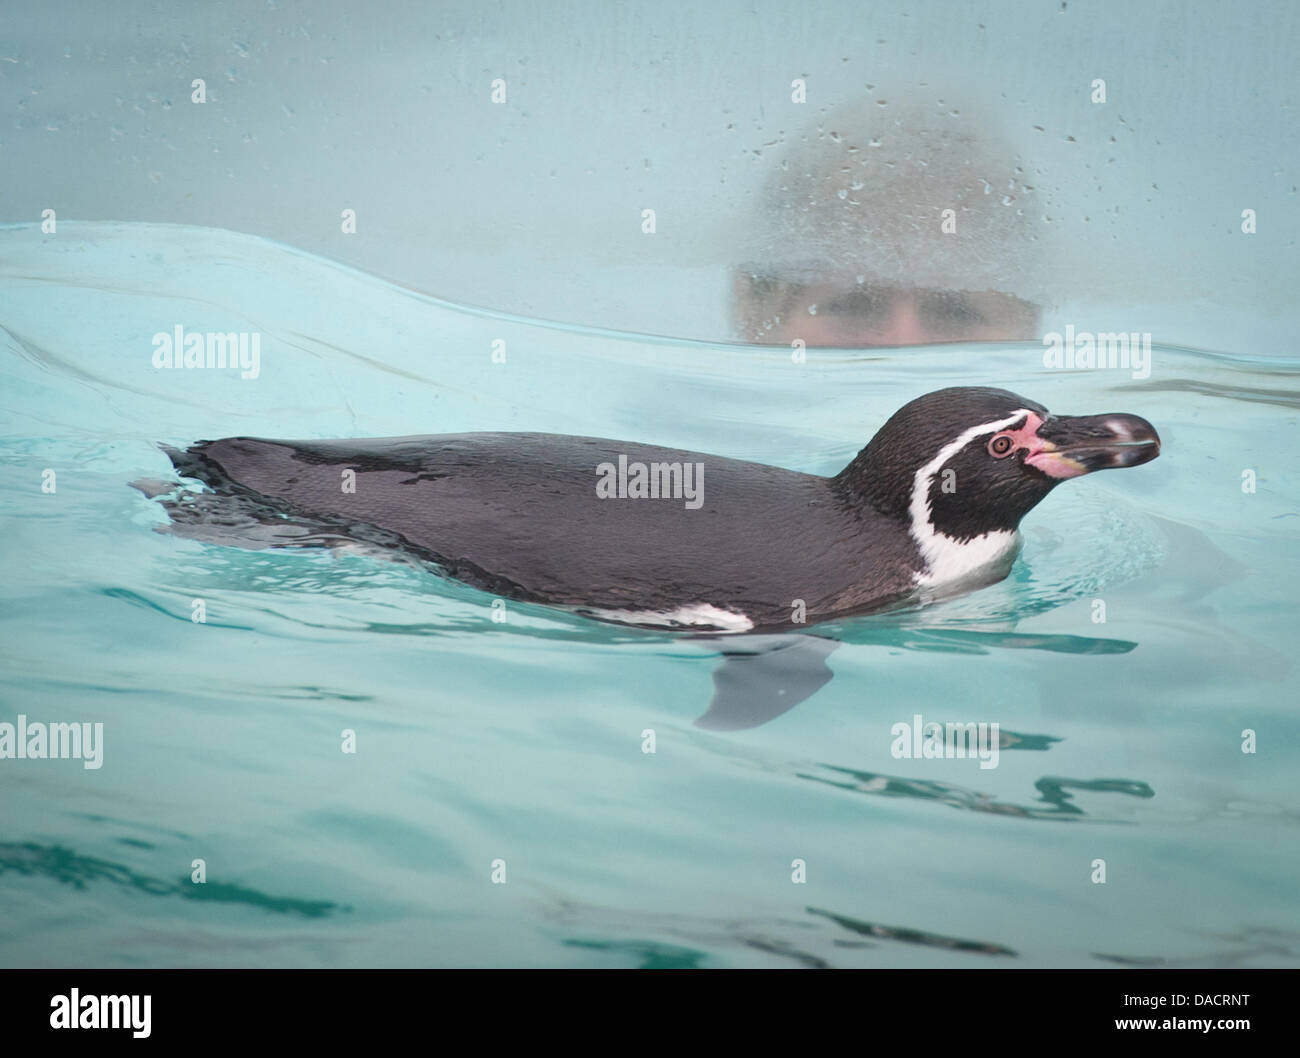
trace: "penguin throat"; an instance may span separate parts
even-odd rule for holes
[[[920,587],[936,587],[945,585],[968,584],[973,587],[996,582],[1006,576],[1020,550],[1021,538],[1017,530],[995,530],[967,540],[960,540],[937,531],[923,542],[918,540],[925,569],[914,573],[914,582]]]
[[[959,538],[945,533],[934,524],[931,503],[931,489],[946,463],[976,437],[994,433],[1024,419],[1030,413],[1024,408],[1003,419],[971,427],[941,449],[931,460],[915,472],[909,506],[910,533],[918,548],[923,568],[913,574],[917,585],[928,587],[971,580],[989,583],[1005,576],[1019,551],[1021,538],[1016,529],[996,529],[966,538]]]

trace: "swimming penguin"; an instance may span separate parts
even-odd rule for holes
[[[927,393],[898,410],[844,469],[829,478],[736,459],[622,441],[536,433],[480,433],[349,440],[295,441],[234,437],[167,451],[180,475],[197,478],[213,491],[163,499],[178,534],[249,547],[321,545],[352,541],[403,554],[494,595],[570,609],[589,617],[632,625],[715,633],[779,630],[926,601],[993,583],[1006,577],[1020,549],[1019,523],[1059,482],[1095,470],[1140,465],[1157,457],[1161,443],[1152,425],[1134,415],[1053,416],[1042,406],[1003,389],[962,387]],[[157,497],[163,490],[151,483],[141,487]]]

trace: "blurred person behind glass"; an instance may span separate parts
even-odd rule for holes
[[[1040,245],[1032,218],[1034,190],[1009,147],[982,123],[948,106],[882,106],[870,102],[837,108],[801,139],[770,175],[750,234],[749,263],[737,267],[733,281],[733,325],[741,341],[784,345],[801,338],[808,346],[897,346],[958,341],[1029,340],[1039,338],[1040,314]]]

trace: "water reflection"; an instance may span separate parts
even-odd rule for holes
[[[1117,822],[1121,821],[1090,816],[1074,802],[1073,790],[1122,795],[1144,799],[1154,798],[1155,791],[1146,782],[1126,779],[1102,779],[1086,780],[1058,777],[1042,777],[1034,784],[1039,796],[1037,804],[1016,804],[1000,800],[994,795],[949,783],[887,775],[826,764],[818,764],[823,773],[795,772],[799,778],[867,796],[904,797],[937,802],[970,811],[1039,820]],[[1060,741],[1049,736],[1020,736],[1010,732],[1002,732],[1003,749],[1046,749],[1044,742]]]
[[[714,694],[708,710],[695,721],[696,726],[713,731],[735,731],[756,728],[784,714],[807,699],[834,677],[825,659],[840,646],[840,639],[810,634],[750,635],[729,638],[699,637],[700,642],[719,645],[721,663],[713,671]],[[900,649],[965,654],[984,654],[993,649],[1025,649],[1072,654],[1124,654],[1138,645],[1131,641],[1071,635],[1037,635],[952,629],[885,628],[871,625],[867,630],[848,631],[845,641]]]
[[[8,870],[27,877],[44,877],[82,891],[91,883],[102,882],[160,897],[176,896],[183,899],[206,902],[243,904],[275,914],[320,918],[352,909],[330,901],[319,901],[272,895],[236,884],[210,881],[200,884],[193,884],[187,876],[176,880],[162,879],[139,873],[122,864],[78,854],[64,846],[39,844],[33,842],[11,843],[0,842],[0,876]]]
[[[1130,955],[1093,953],[1091,957],[1105,962],[1130,967],[1195,968],[1237,967],[1261,958],[1267,958],[1271,966],[1300,962],[1300,933],[1268,927],[1250,927],[1235,933],[1213,935],[1213,939],[1221,943],[1221,947],[1192,956],[1170,957],[1155,955]]]
[[[807,918],[712,918],[707,916],[627,910],[586,904],[558,897],[542,908],[543,914],[568,930],[580,929],[585,934],[563,937],[564,946],[614,953],[635,959],[639,968],[696,968],[732,949],[741,954],[752,950],[790,960],[802,967],[818,969],[835,968],[844,950],[884,948],[897,944],[934,949],[972,956],[1017,957],[1017,951],[995,942],[956,937],[907,926],[889,925],[811,906],[804,908]],[[685,945],[665,941],[665,936],[684,941]]]

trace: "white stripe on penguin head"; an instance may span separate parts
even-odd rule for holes
[[[1021,409],[1006,418],[970,427],[942,448],[936,456],[916,472],[909,509],[911,534],[930,569],[927,578],[940,579],[940,572],[936,567],[951,555],[951,549],[959,543],[933,526],[930,494],[933,478],[950,458],[965,447],[972,439],[1009,427],[1030,414],[1029,409]],[[1000,531],[993,534],[985,533],[964,545],[969,550],[960,565],[966,567],[994,557],[1009,546],[1017,534]],[[981,541],[988,546],[976,547]]]

